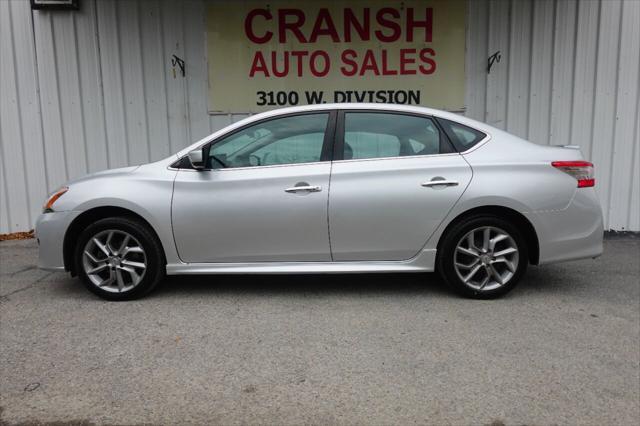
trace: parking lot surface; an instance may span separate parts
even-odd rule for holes
[[[509,424],[604,424],[635,425],[640,417],[640,238],[605,240],[605,254],[599,259],[530,268],[519,287],[502,299],[490,301],[465,300],[452,294],[434,274],[173,277],[145,299],[120,304],[97,299],[67,274],[36,270],[37,249],[34,240],[0,242],[0,423],[41,422],[89,422],[97,424],[173,424],[196,423],[231,424]]]

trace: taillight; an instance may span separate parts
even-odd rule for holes
[[[592,163],[585,161],[556,161],[551,163],[552,166],[568,174],[577,180],[577,187],[581,188],[586,187],[591,187],[595,186],[594,171],[594,167]]]

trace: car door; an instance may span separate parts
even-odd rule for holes
[[[394,261],[409,259],[417,254],[460,197],[470,181],[472,173],[469,165],[453,148],[434,120],[429,117],[394,112],[345,110],[339,113],[336,135],[336,156],[332,166],[329,206],[329,219],[332,256],[334,261],[384,260]]]
[[[172,218],[175,242],[181,259],[186,262],[204,263],[215,262],[233,263],[285,261],[330,261],[327,209],[330,168],[330,153],[335,124],[335,112],[324,112],[281,116],[252,124],[214,141],[205,151],[205,171],[179,170],[175,181],[172,208]]]

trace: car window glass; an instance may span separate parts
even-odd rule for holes
[[[345,151],[351,151],[351,158],[356,159],[383,157],[389,157],[398,156],[400,151],[400,145],[399,141],[395,136],[377,133],[354,131],[345,131]]]
[[[210,147],[207,168],[231,168],[316,162],[321,160],[323,141],[329,113],[319,113],[278,118],[262,122],[239,131],[217,142]]]
[[[344,159],[360,159],[390,157],[398,157],[437,154],[441,152],[441,138],[440,131],[432,120],[426,117],[387,113],[346,112],[345,116],[344,151]]]
[[[268,165],[315,162],[320,160],[321,153],[324,137],[324,132],[317,132],[298,135],[278,140],[259,149],[252,153],[259,158],[262,165]]]
[[[438,120],[447,134],[459,151],[464,151],[470,148],[485,138],[486,134],[459,123],[439,118]]]

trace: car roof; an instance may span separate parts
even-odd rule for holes
[[[378,103],[328,103],[324,104],[316,104],[281,108],[268,111],[250,116],[259,119],[294,113],[305,112],[331,110],[380,110],[402,112],[407,112],[437,116],[442,117],[449,116],[452,118],[457,119],[462,116],[454,113],[427,107],[406,105]]]

